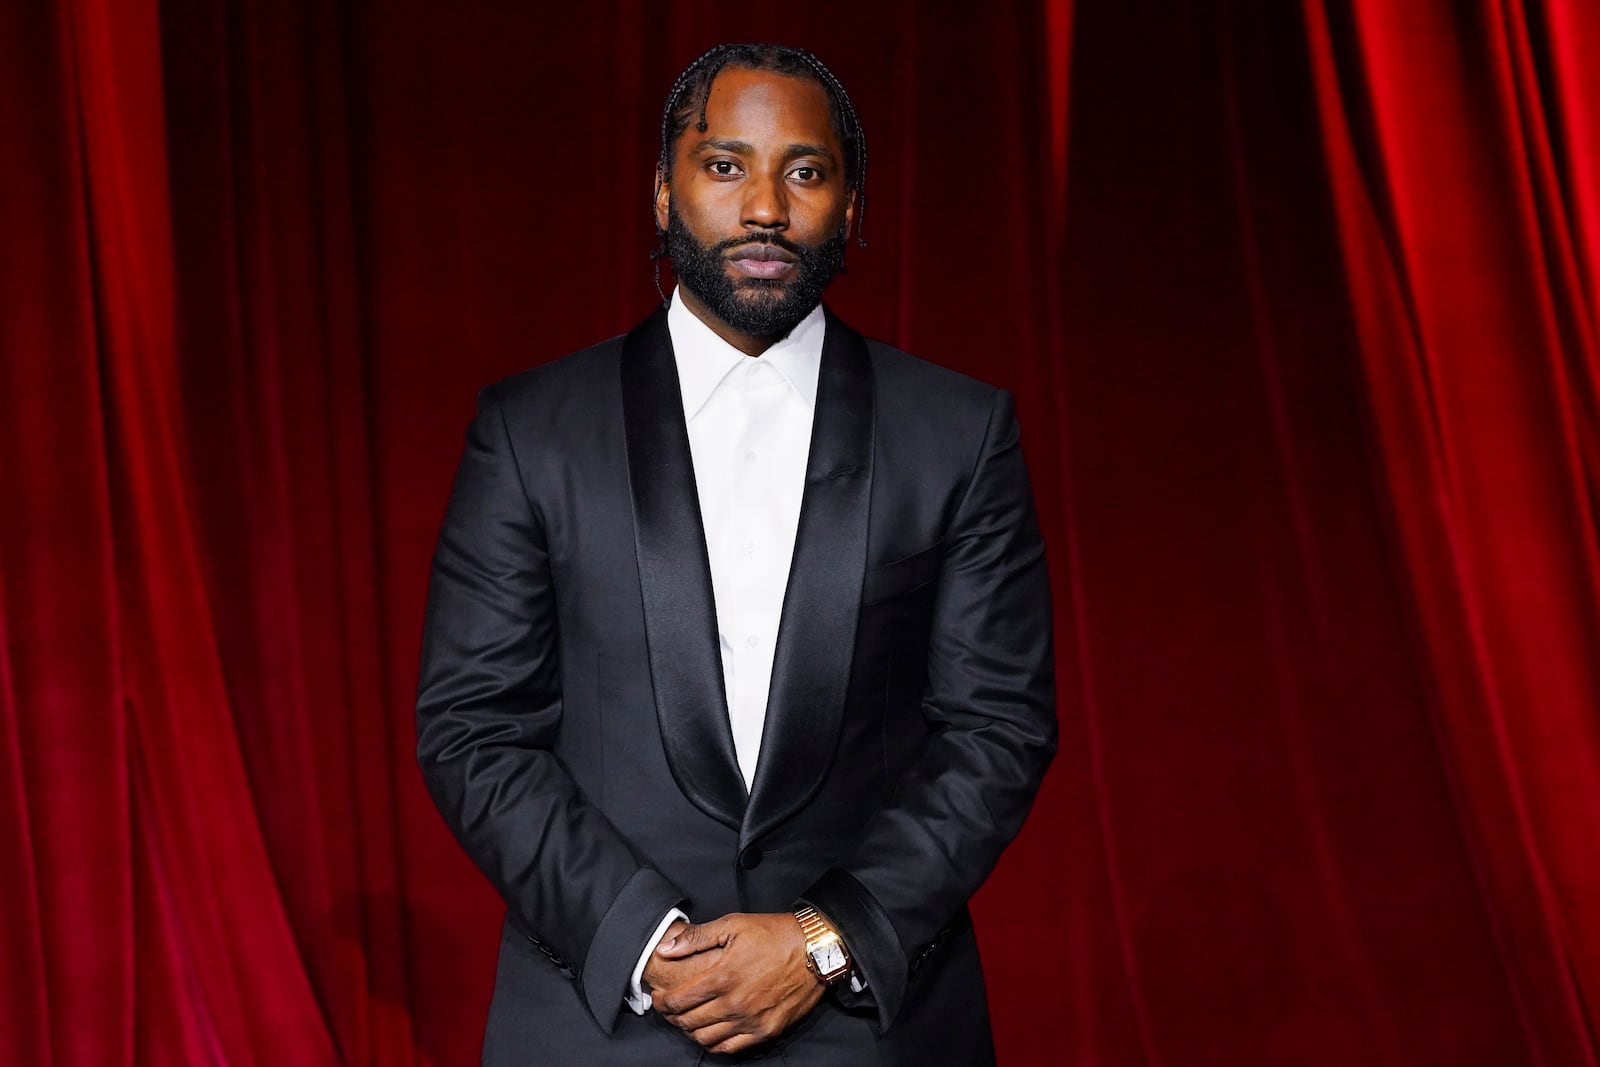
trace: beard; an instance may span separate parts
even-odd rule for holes
[[[669,204],[665,246],[678,280],[719,318],[735,330],[754,337],[777,339],[787,334],[819,304],[822,295],[842,266],[845,246],[845,229],[813,246],[801,245],[777,234],[744,235],[707,246],[700,243],[689,230],[674,206]],[[795,256],[795,269],[790,279],[730,278],[725,254],[738,247],[762,243],[773,245]]]

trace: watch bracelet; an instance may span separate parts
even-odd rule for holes
[[[807,966],[820,980],[832,984],[843,980],[853,971],[854,963],[841,933],[829,920],[813,907],[807,904],[795,909],[794,914],[800,926],[805,941]],[[813,956],[813,946],[830,937],[839,947],[845,959],[845,967],[830,978],[824,978]]]

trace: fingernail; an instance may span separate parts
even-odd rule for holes
[[[661,944],[661,948],[666,949],[671,949],[676,943],[676,937],[665,939]]]

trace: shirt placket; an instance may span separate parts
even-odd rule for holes
[[[772,368],[752,361],[739,377],[740,457],[732,487],[732,535],[728,546],[731,558],[730,570],[738,587],[737,633],[731,635],[737,663],[734,675],[742,721],[736,728],[741,766],[750,774],[754,768],[764,724],[781,590],[774,594],[772,547],[777,539],[775,527],[782,515],[775,435],[782,432],[784,384]]]

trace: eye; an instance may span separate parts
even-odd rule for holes
[[[738,164],[729,160],[713,160],[706,165],[708,170],[714,177],[729,178],[738,176],[740,172]]]
[[[820,181],[823,176],[821,170],[808,164],[794,168],[789,175],[796,180],[805,183]]]

